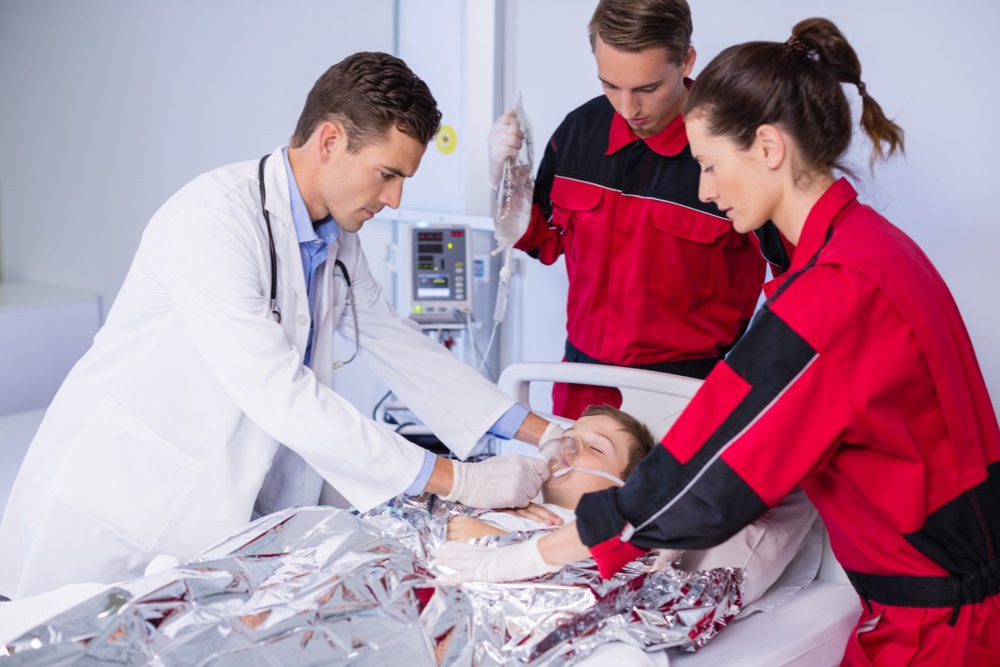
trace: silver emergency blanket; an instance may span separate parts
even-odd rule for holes
[[[608,641],[622,641],[650,650],[676,646],[691,650],[703,645],[739,612],[743,583],[743,570],[723,569],[692,573],[672,569],[654,571],[638,560],[608,581],[600,578],[592,561],[582,562],[528,583],[447,585],[436,582],[428,553],[445,542],[447,518],[465,510],[431,496],[395,501],[362,515],[327,507],[299,508],[264,517],[181,567],[149,575],[108,590],[52,618],[0,650],[0,664],[43,666],[82,665],[232,666],[361,665],[571,665]],[[523,534],[480,538],[499,547],[525,538]]]

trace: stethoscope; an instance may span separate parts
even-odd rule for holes
[[[269,240],[270,270],[270,301],[271,313],[276,323],[280,323],[282,318],[277,299],[276,251],[269,214],[266,208],[266,192],[264,180],[264,168],[269,155],[264,155],[259,162],[259,179],[260,195],[263,214],[266,223]],[[336,370],[353,361],[358,356],[360,349],[360,335],[351,279],[344,263],[338,259],[334,259],[335,267],[339,267],[348,289],[348,303],[351,309],[355,333],[355,349],[351,357],[344,361],[333,361],[332,366]]]

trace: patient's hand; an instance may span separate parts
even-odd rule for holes
[[[547,526],[558,526],[564,523],[561,517],[545,507],[534,503],[529,503],[528,507],[520,508],[511,508],[502,511],[516,516],[545,524]]]
[[[650,552],[656,554],[655,560],[649,566],[649,571],[663,571],[673,567],[673,563],[683,555],[683,550],[659,549],[655,549]]]
[[[466,515],[457,515],[448,520],[447,535],[448,540],[453,541],[468,541],[489,535],[505,535],[507,532],[480,520]]]

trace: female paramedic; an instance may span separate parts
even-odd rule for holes
[[[861,125],[879,159],[903,149],[903,134],[866,91],[857,55],[836,26],[823,18],[800,21],[787,43],[755,42],[732,47],[715,58],[695,83],[685,109],[690,145],[701,167],[700,198],[716,203],[742,234],[772,220],[794,248],[790,272],[766,286],[767,299],[743,340],[712,373],[673,428],[622,487],[583,496],[575,522],[543,538],[472,558],[452,545],[442,550],[440,562],[455,565],[466,578],[516,579],[551,571],[555,565],[592,555],[606,577],[651,547],[705,548],[719,543],[801,484],[825,520],[833,550],[864,602],[861,618],[847,645],[844,665],[993,665],[1000,662],[1000,563],[1000,430],[968,335],[951,294],[926,256],[905,234],[858,200],[850,182],[835,176],[853,135],[850,108],[841,84],[856,87],[862,101]]]

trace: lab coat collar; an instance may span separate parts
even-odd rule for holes
[[[292,217],[291,198],[283,154],[285,147],[280,145],[272,153],[265,166],[264,178],[267,192],[266,208],[270,215],[276,251],[279,263],[279,280],[290,280],[297,298],[305,301],[307,292],[298,244],[299,244]],[[281,271],[281,262],[290,262],[298,268],[290,271]]]
[[[287,233],[288,229],[292,224],[289,186],[285,168],[284,146],[280,146],[273,151],[265,165],[264,175],[267,197],[266,207],[272,219],[272,228],[275,233],[276,242],[278,232]]]
[[[660,155],[669,157],[678,155],[688,144],[683,115],[678,115],[660,132],[654,136],[643,139],[648,147]],[[613,154],[625,146],[641,139],[631,128],[623,117],[616,111],[613,115],[609,132],[609,140],[606,155]],[[685,78],[685,87],[690,88],[693,84],[693,80]]]

